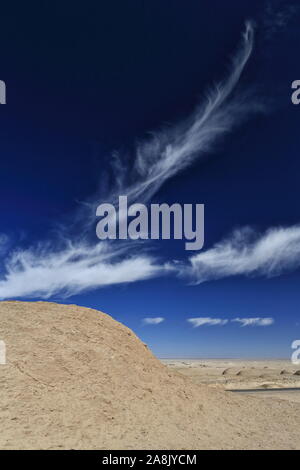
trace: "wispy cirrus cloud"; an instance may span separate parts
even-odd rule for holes
[[[143,318],[142,323],[146,325],[157,325],[161,323],[165,320],[163,317],[145,317],[147,318]]]
[[[6,234],[2,233],[0,233],[0,255],[5,254],[7,251],[10,244],[10,242],[9,238]]]
[[[296,225],[291,227],[283,227],[271,228],[261,235],[249,227],[236,230],[228,237],[214,245],[213,247],[190,258],[190,263],[187,265],[182,265],[178,267],[180,275],[189,276],[193,283],[198,284],[206,281],[224,278],[232,276],[256,276],[273,277],[294,269],[300,267],[300,226]]]
[[[74,217],[86,236],[85,240],[66,236],[67,231],[64,227],[60,228],[66,239],[62,245],[60,240],[48,240],[26,249],[18,248],[7,253],[3,258],[0,281],[0,298],[33,297],[48,298],[55,295],[68,296],[87,290],[109,285],[141,280],[160,275],[168,268],[152,257],[142,247],[138,252],[132,242],[122,244],[122,249],[116,251],[116,243],[92,242],[86,228],[94,230],[95,210],[100,201],[114,201],[117,195],[127,195],[130,201],[148,201],[167,180],[208,153],[220,139],[243,121],[250,113],[260,111],[262,106],[247,94],[235,91],[253,48],[253,25],[248,22],[243,33],[241,45],[233,57],[230,71],[227,78],[215,85],[195,111],[184,121],[174,126],[152,134],[151,138],[137,145],[135,153],[131,159],[131,163],[122,155],[114,154],[114,185],[106,190],[105,194],[98,195],[90,202],[83,205],[85,209]]]
[[[187,322],[191,323],[194,328],[195,328],[206,325],[209,326],[222,326],[227,324],[229,320],[225,319],[216,318],[206,317],[197,317],[195,318],[191,318],[187,319]]]
[[[164,268],[159,266],[154,259],[148,256],[122,257],[122,250],[111,251],[111,247],[103,242],[92,247],[88,245],[69,243],[67,247],[60,250],[53,250],[44,245],[31,249],[14,251],[11,256],[6,262],[6,270],[5,277],[0,280],[0,298],[31,297],[49,298],[55,295],[66,297],[94,288],[143,280],[156,276],[163,272]]]
[[[274,34],[278,34],[286,29],[290,21],[299,11],[299,3],[296,1],[290,2],[286,4],[280,0],[275,2],[274,1],[267,1],[264,12],[262,22],[264,30],[264,33],[269,40]]]
[[[255,318],[236,318],[231,320],[231,322],[232,322],[241,323],[239,324],[243,327],[250,326],[272,326],[270,325],[274,324],[274,319],[270,317],[263,318],[257,317],[253,317]]]
[[[138,144],[132,170],[128,172],[119,158],[115,159],[118,190],[122,189],[124,193],[131,199],[148,200],[157,192],[164,182],[205,155],[213,149],[218,140],[238,125],[251,113],[263,110],[264,108],[259,100],[248,99],[248,94],[240,93],[233,95],[235,89],[253,50],[254,30],[251,22],[247,22],[240,47],[232,59],[232,64],[230,73],[226,79],[216,84],[207,94],[206,98],[187,119],[172,127],[166,128],[159,132],[154,133],[151,139]]]

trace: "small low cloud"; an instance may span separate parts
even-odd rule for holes
[[[218,325],[220,326],[224,325],[228,323],[228,321],[227,319],[223,319],[207,317],[197,317],[195,318],[191,318],[187,319],[188,322],[192,324],[194,328],[206,325],[210,326],[214,326]]]
[[[191,323],[194,328],[207,325],[208,326],[222,326],[227,324],[231,322],[239,323],[242,327],[251,326],[269,326],[274,323],[274,319],[269,317],[261,318],[262,317],[244,318],[240,318],[238,317],[231,320],[227,319],[214,318],[210,317],[198,317],[194,318],[190,318],[186,320]]]
[[[236,322],[241,324],[242,327],[251,326],[269,326],[273,324],[274,323],[274,319],[269,317],[270,318],[264,318],[256,317],[254,318],[236,318],[231,320],[232,322]]]
[[[162,323],[165,319],[162,317],[147,317],[143,319],[143,324],[148,325],[156,325]]]

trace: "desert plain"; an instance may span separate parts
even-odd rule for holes
[[[272,397],[279,399],[300,403],[300,365],[293,364],[290,359],[258,359],[254,360],[248,359],[161,359],[162,362],[170,368],[190,378],[194,383],[210,385],[229,391],[241,392],[263,398]],[[289,390],[292,388],[296,390]]]

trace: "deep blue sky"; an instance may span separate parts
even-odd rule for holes
[[[113,0],[109,2],[46,1],[25,3],[12,11],[1,6],[1,25],[0,78],[7,84],[7,106],[0,106],[0,129],[1,147],[0,198],[1,233],[6,233],[18,245],[30,245],[50,235],[53,224],[69,219],[80,201],[95,193],[104,177],[111,153],[115,148],[129,152],[135,141],[165,123],[175,122],[191,112],[207,87],[224,75],[231,55],[238,45],[245,20],[253,18],[257,25],[255,48],[242,80],[243,87],[253,87],[269,110],[263,115],[253,117],[220,142],[211,156],[167,182],[156,197],[161,202],[192,202],[205,204],[205,248],[209,248],[236,227],[250,225],[262,231],[272,226],[297,224],[300,220],[299,149],[300,108],[291,104],[291,81],[300,78],[300,63],[297,59],[300,44],[299,11],[293,14],[284,28],[267,29],[267,4],[261,1],[214,0],[206,1]],[[130,327],[160,356],[195,357],[290,357],[290,342],[300,337],[300,301],[299,292],[300,270],[271,279],[234,277],[193,286],[172,277],[101,289],[69,298],[67,302],[99,308]],[[269,327],[242,328],[235,324],[218,327],[191,328],[185,319],[200,316],[221,318],[248,317],[273,317],[276,323]],[[160,251],[181,257],[185,255],[182,243],[158,242]],[[295,1],[270,1],[273,11],[286,11]],[[156,326],[143,326],[141,320],[150,317],[163,316],[166,322]]]

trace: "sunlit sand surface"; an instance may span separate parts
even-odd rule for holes
[[[247,363],[239,361],[169,361],[168,366],[162,364],[132,331],[102,312],[82,307],[44,302],[0,302],[0,337],[6,342],[7,360],[0,368],[0,449],[231,449],[300,449],[300,402],[269,397],[254,396],[224,390],[233,387],[273,386],[299,384],[299,376],[293,376],[294,368],[287,363]]]

